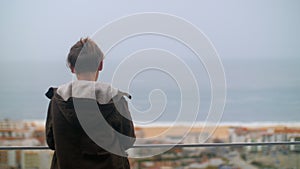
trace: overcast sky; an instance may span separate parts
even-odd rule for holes
[[[163,12],[181,17],[197,26],[212,42],[219,54],[224,67],[228,87],[227,104],[224,112],[223,121],[300,121],[300,48],[299,44],[300,34],[300,1],[294,0],[287,0],[211,1],[83,1],[66,2],[62,1],[9,1],[0,1],[0,19],[1,25],[0,38],[0,71],[1,82],[0,97],[0,118],[11,118],[44,119],[48,101],[43,95],[49,86],[56,86],[71,80],[72,76],[66,67],[65,59],[71,46],[81,37],[90,36],[106,24],[121,17],[142,12]],[[106,57],[105,68],[100,78],[101,81],[108,81],[110,73],[125,56],[136,50],[151,47],[163,48],[177,54],[188,63],[190,67],[196,75],[198,83],[203,84],[202,93],[209,91],[205,86],[209,84],[203,68],[194,62],[192,54],[179,44],[162,37],[146,36],[131,39],[123,42]],[[156,84],[151,73],[138,76],[130,91],[135,94],[138,99],[131,101],[138,107],[148,107],[146,91]],[[168,91],[176,106],[176,84],[173,90]],[[204,112],[208,109],[209,97],[204,94]],[[168,85],[175,82],[164,75],[156,75],[169,82],[163,82]],[[169,116],[162,120],[169,120]],[[169,112],[174,111],[170,107]],[[148,83],[138,83],[140,81]]]

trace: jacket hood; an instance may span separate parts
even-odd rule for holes
[[[72,97],[75,98],[81,98],[92,99],[96,100],[99,104],[107,104],[112,101],[113,98],[115,100],[113,101],[118,101],[122,96],[126,96],[131,99],[131,96],[127,93],[121,91],[116,88],[113,88],[110,84],[99,82],[81,80],[77,80],[62,85],[57,88],[56,93],[65,101]],[[48,98],[52,98],[53,94],[53,87],[52,89],[50,88],[46,95]],[[51,93],[48,92],[51,91]]]
[[[48,91],[47,90],[46,95],[50,100],[54,99],[57,105],[60,110],[64,115],[69,122],[74,123],[74,115],[73,98],[85,99],[89,99],[96,100],[98,104],[105,105],[103,104],[111,105],[112,102],[118,107],[120,100],[125,96],[131,99],[130,95],[117,89],[118,88],[114,88],[109,84],[99,82],[89,81],[77,80],[62,85],[57,88],[50,87]],[[106,117],[109,115],[110,111],[103,111],[103,116]],[[94,105],[90,105],[87,107],[91,107]]]

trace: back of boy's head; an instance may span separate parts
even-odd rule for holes
[[[68,55],[67,59],[68,65],[72,72],[78,73],[95,72],[99,70],[100,63],[102,62],[103,58],[103,54],[102,52],[95,42],[88,38],[83,38],[85,39],[81,39],[72,46]]]

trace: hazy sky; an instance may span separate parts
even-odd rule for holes
[[[160,12],[167,13],[181,17],[192,23],[205,33],[212,42],[217,50],[223,63],[226,76],[228,91],[226,108],[224,112],[223,121],[300,121],[300,48],[299,44],[300,34],[300,0],[288,0],[210,1],[89,1],[74,1],[70,2],[58,1],[10,1],[0,1],[0,20],[1,24],[0,39],[0,75],[1,79],[0,88],[0,118],[13,118],[44,119],[48,101],[43,95],[49,86],[56,86],[71,80],[72,76],[67,70],[65,60],[70,47],[81,37],[90,36],[105,24],[121,17],[135,13],[146,12]],[[131,39],[122,43],[107,56],[104,72],[100,79],[106,82],[109,77],[107,72],[113,71],[122,58],[138,49],[150,47],[157,47],[166,49],[176,53],[185,60],[196,75],[198,82],[203,85],[200,90],[203,94],[204,112],[208,107],[209,101],[207,85],[208,81],[204,69],[194,62],[192,54],[179,44],[171,40],[153,36],[146,36]],[[131,101],[138,107],[148,107],[146,91],[152,86],[171,87],[168,92],[171,105],[166,111],[172,112],[178,96],[176,85],[172,86],[173,81],[164,75],[157,75],[158,78],[166,80],[164,84],[157,84],[150,73],[139,76],[133,84],[130,92],[135,94],[137,99]],[[162,120],[169,120],[170,116],[162,117]]]

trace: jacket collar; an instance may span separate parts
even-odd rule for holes
[[[80,98],[95,99],[100,104],[105,104],[109,103],[112,99],[114,97],[118,95],[125,95],[130,98],[132,97],[128,94],[120,91],[116,88],[113,88],[110,84],[99,82],[80,80],[76,80],[62,85],[58,87],[57,92],[58,95],[62,97],[64,101],[68,101],[67,100],[72,97],[75,98]]]

